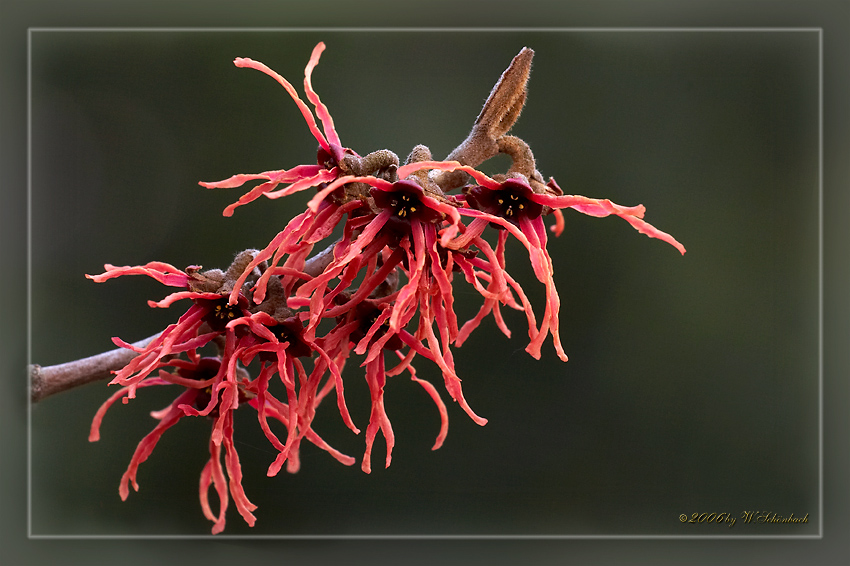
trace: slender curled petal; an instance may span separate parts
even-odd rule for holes
[[[457,170],[462,170],[466,171],[473,168],[462,166],[458,161],[423,161],[415,162],[401,166],[398,170],[398,178],[405,179],[415,172],[425,169],[430,170],[450,171]]]
[[[204,309],[194,304],[175,324],[170,325],[159,336],[149,343],[142,353],[132,360],[123,368],[117,372],[110,384],[117,384],[130,387],[128,398],[135,398],[135,389],[138,383],[158,367],[162,358],[179,349],[185,341],[196,338],[196,333],[202,322],[205,314]]]
[[[385,467],[390,467],[392,450],[394,445],[394,436],[390,422],[384,407],[384,387],[386,383],[386,376],[383,356],[378,356],[375,360],[367,364],[366,373],[366,379],[369,386],[372,406],[369,425],[366,430],[366,449],[363,457],[362,470],[366,473],[371,473],[371,454],[374,441],[379,429],[383,434],[386,442],[386,454]]]
[[[555,217],[555,224],[551,225],[550,229],[557,238],[563,233],[565,227],[565,223],[563,213],[560,209],[553,210],[553,214]]]
[[[642,204],[634,207],[624,207],[616,204],[607,199],[596,199],[575,195],[567,195],[555,196],[541,194],[531,197],[542,205],[557,209],[572,208],[584,214],[597,217],[604,217],[610,215],[620,216],[641,233],[653,238],[659,239],[671,245],[684,255],[686,251],[683,245],[671,235],[656,228],[642,219],[646,209]]]
[[[341,143],[338,135],[335,129],[333,120],[326,106],[321,101],[319,96],[312,87],[311,79],[313,70],[318,63],[321,55],[326,46],[323,42],[319,42],[314,48],[309,61],[305,69],[305,74],[304,85],[307,98],[313,104],[316,109],[316,114],[322,122],[324,131],[328,142],[332,146],[336,146],[341,147]]]
[[[499,304],[504,304],[518,310],[524,310],[530,314],[529,323],[529,335],[532,340],[536,335],[537,331],[531,308],[526,305],[527,301],[521,289],[517,292],[524,305],[518,304],[512,294],[509,285],[510,278],[504,268],[504,250],[508,232],[499,230],[497,249],[493,250],[487,241],[479,237],[474,239],[473,243],[484,252],[486,259],[473,258],[468,260],[464,257],[459,258],[459,264],[467,279],[485,299],[484,303],[476,316],[465,323],[458,334],[455,344],[461,346],[486,315],[492,312],[497,325],[506,337],[511,338],[511,332],[502,317],[499,308]],[[488,288],[484,289],[478,278],[488,281]],[[480,271],[476,272],[477,267]]]
[[[442,371],[446,389],[450,395],[476,424],[483,426],[489,421],[485,418],[481,417],[473,411],[464,397],[460,383],[460,379],[453,368],[453,364],[442,355],[434,354],[435,349],[439,353],[439,344],[430,324],[421,327],[430,348],[427,348],[415,338],[403,333],[400,335],[407,345],[415,349],[421,355],[437,364]]]
[[[544,271],[549,275],[540,281],[546,286],[546,305],[539,333],[531,342],[526,350],[539,360],[540,347],[547,333],[551,333],[556,352],[562,361],[566,362],[568,358],[561,345],[559,330],[559,320],[560,300],[553,280],[554,272],[553,263],[546,247],[546,231],[541,218],[531,220],[524,218],[520,220],[521,230],[529,236],[529,241],[543,252],[537,257],[545,263],[538,271]]]
[[[333,181],[339,175],[338,170],[335,166],[332,170],[323,169],[311,175],[306,175],[302,178],[296,180],[286,187],[272,191],[266,192],[264,196],[270,199],[275,199],[291,195],[309,188],[321,186],[321,184]]]
[[[171,405],[167,412],[153,430],[140,441],[131,459],[130,465],[122,476],[119,487],[119,493],[122,500],[126,500],[129,494],[129,486],[130,482],[136,492],[140,489],[136,479],[137,471],[140,464],[148,459],[164,432],[176,424],[179,420],[185,416],[184,412],[177,407],[181,404],[192,403],[197,395],[197,390],[192,389],[184,391]]]
[[[532,197],[536,202],[554,209],[572,208],[588,215],[602,217],[612,214],[619,216],[631,224],[635,229],[651,238],[657,238],[671,245],[684,255],[687,250],[672,235],[657,229],[648,223],[642,220],[645,212],[645,207],[641,205],[626,207],[616,204],[607,199],[597,199],[576,195],[565,195],[553,178],[548,185],[560,195],[536,194]],[[563,229],[563,219],[556,216],[556,224],[553,229],[557,236]]]
[[[224,445],[226,450],[225,459],[225,465],[229,479],[229,489],[238,511],[248,525],[253,527],[256,521],[256,517],[251,513],[258,507],[249,501],[244,491],[242,484],[242,474],[240,462],[234,445],[233,436],[233,413],[229,411],[219,416],[224,422]]]
[[[437,406],[440,418],[440,429],[434,444],[431,450],[437,450],[442,446],[448,433],[449,422],[447,409],[438,392],[434,385],[426,380],[417,377],[411,366],[407,366],[411,369],[411,379],[422,386]]]
[[[251,68],[262,72],[274,79],[283,86],[298,107],[314,137],[323,149],[331,153],[331,148],[326,138],[319,129],[315,119],[310,109],[298,95],[294,88],[285,78],[262,63],[249,58],[235,58],[234,65],[241,68]]]
[[[357,462],[355,458],[346,455],[333,448],[324,441],[312,428],[307,428],[303,436],[319,448],[327,452],[338,461],[345,465],[350,466]],[[277,403],[270,402],[265,409],[266,414],[270,417],[274,418],[284,424],[287,428],[291,425],[287,415],[288,411],[286,405],[277,401]],[[294,457],[294,453],[290,453],[290,458]],[[293,470],[288,471],[293,472]]]
[[[243,195],[234,203],[227,206],[223,212],[224,217],[232,216],[236,208],[251,202],[262,196],[273,199],[288,195],[320,184],[336,177],[336,171],[328,171],[317,165],[299,165],[288,170],[272,171],[251,175],[235,175],[220,182],[198,182],[201,186],[212,189],[217,188],[233,188],[241,186],[246,182],[253,180],[266,180]],[[290,183],[286,188],[275,190],[278,185],[284,183]]]
[[[177,301],[185,299],[198,300],[216,300],[221,298],[221,296],[215,293],[208,293],[189,291],[182,291],[178,292],[172,293],[159,301],[148,301],[148,306],[155,308],[167,308]]]
[[[197,184],[208,189],[225,188],[234,188],[239,187],[252,180],[262,180],[271,181],[273,175],[287,172],[287,170],[281,170],[277,171],[271,171],[255,174],[237,174],[223,180],[214,182],[206,182],[202,181]]]
[[[371,177],[359,177],[352,175],[339,177],[318,192],[308,203],[308,209],[314,213],[317,211],[321,203],[331,194],[340,187],[347,183],[355,182],[359,182],[371,179]]]
[[[213,535],[221,533],[225,527],[226,520],[225,516],[229,501],[228,488],[223,470],[221,466],[221,446],[209,441],[210,458],[201,473],[199,492],[199,496],[203,513],[214,525],[211,531]],[[211,510],[208,493],[211,485],[214,485],[219,501],[219,513],[217,517]]]
[[[292,219],[281,232],[277,234],[266,248],[257,253],[238,278],[229,296],[229,305],[237,302],[240,290],[254,269],[274,255],[275,259],[269,267],[275,266],[283,254],[296,252],[297,248],[294,243],[302,232],[316,216],[307,211]],[[261,302],[265,297],[267,280],[272,275],[265,276],[268,271],[261,276],[253,297],[254,302]]]
[[[128,275],[146,275],[168,286],[179,287],[186,287],[189,280],[189,276],[185,271],[163,262],[150,262],[142,266],[125,266],[121,267],[108,264],[103,265],[105,272],[99,275],[91,275],[85,274],[87,278],[99,283],[117,277]],[[197,266],[191,266],[187,269],[197,268]]]
[[[111,395],[101,406],[96,413],[91,425],[88,439],[90,443],[100,441],[100,427],[107,411],[117,400],[128,395],[129,387],[122,387]],[[163,380],[152,378],[139,385],[139,387],[144,387],[156,385],[164,385],[168,383]],[[170,410],[170,406],[166,409]]]

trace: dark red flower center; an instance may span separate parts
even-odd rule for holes
[[[342,159],[345,153],[355,153],[351,150],[334,144],[330,144],[330,152],[320,146],[317,151],[317,164],[322,167],[329,170],[337,166]]]
[[[228,322],[244,315],[239,303],[232,305],[228,304],[228,297],[222,297],[221,299],[209,301],[207,300],[199,300],[199,302],[206,302],[209,306],[209,310],[204,317],[204,321],[209,325],[211,329],[218,332],[223,332]]]
[[[351,335],[351,340],[355,342],[360,342],[366,335],[382,314],[382,310],[370,303],[365,302],[358,305],[354,311],[354,315],[359,322],[359,326]],[[394,351],[403,347],[404,343],[398,335],[394,335],[384,344],[384,349]],[[373,335],[372,341],[381,337],[389,330],[390,326],[388,317],[381,325]]]
[[[213,378],[219,371],[221,363],[218,358],[204,357],[199,360],[198,363],[191,367],[178,367],[177,374],[184,378],[200,381],[204,381]]]
[[[288,342],[287,353],[293,357],[308,357],[312,355],[313,350],[302,338],[304,330],[303,323],[296,317],[291,317],[273,326],[268,327],[270,330],[280,342]]]
[[[471,207],[488,213],[492,215],[501,217],[516,223],[522,217],[533,219],[541,215],[544,207],[531,199],[533,192],[530,187],[519,181],[509,179],[497,189],[491,189],[481,186],[474,186],[466,189],[467,202]]]
[[[424,222],[434,222],[442,219],[442,214],[424,204],[422,199],[424,192],[420,186],[412,181],[403,180],[394,183],[390,190],[371,189],[370,194],[373,198],[377,207],[382,209],[391,211],[394,224],[404,223],[408,225],[410,220],[415,219]]]
[[[337,162],[332,155],[320,146],[317,152],[317,164],[322,167],[329,170],[336,166]]]

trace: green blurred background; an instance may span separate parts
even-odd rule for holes
[[[455,355],[467,400],[490,424],[475,426],[442,389],[439,371],[421,359],[417,372],[437,385],[449,406],[450,430],[444,447],[430,451],[440,420],[425,391],[402,374],[388,383],[385,402],[397,439],[391,467],[383,470],[383,438],[376,442],[371,476],[359,471],[364,439],[345,429],[332,402],[323,404],[315,428],[332,445],[359,460],[349,469],[311,445],[304,445],[300,473],[265,477],[275,455],[248,409],[237,416],[236,436],[248,497],[259,506],[255,528],[248,528],[230,503],[226,535],[376,534],[763,535],[817,534],[820,527],[818,440],[818,39],[815,31],[229,32],[35,32],[31,35],[32,169],[32,362],[47,366],[111,349],[110,336],[137,341],[173,322],[185,306],[150,310],[145,300],[164,297],[168,289],[140,276],[96,284],[84,278],[105,264],[133,265],[155,260],[224,268],[240,249],[263,246],[306,204],[308,193],[274,201],[262,199],[225,218],[220,213],[242,190],[206,191],[196,182],[313,162],[316,144],[284,89],[262,73],[233,67],[237,55],[261,60],[300,87],[304,65],[318,40],[328,47],[312,79],[334,118],[343,143],[362,154],[387,147],[403,157],[420,142],[441,159],[465,137],[495,81],[523,45],[536,51],[526,107],[512,133],[530,143],[543,176],[554,176],[566,192],[647,206],[646,220],[683,242],[688,254],[637,233],[621,220],[566,213],[566,233],[549,243],[561,299],[562,340],[571,361],[560,363],[548,340],[538,362],[525,353],[524,315],[505,311],[515,337],[506,339],[489,319]],[[197,479],[207,459],[208,424],[201,419],[186,419],[166,434],[139,473],[140,490],[121,503],[117,485],[137,443],[156,423],[147,414],[170,403],[176,388],[143,389],[135,401],[109,410],[99,443],[86,442],[91,418],[112,390],[103,383],[58,395],[31,407],[31,526],[33,535],[207,534],[211,525],[200,512]],[[354,421],[364,429],[369,415],[368,390],[356,362],[345,368],[346,394]],[[520,245],[511,246],[507,265],[542,314],[544,296]],[[739,515],[746,510],[810,516],[808,525],[743,525]],[[734,525],[681,525],[679,514],[728,512],[740,520]],[[461,320],[474,316],[481,298],[460,280],[455,295]],[[483,166],[493,174],[503,161]]]

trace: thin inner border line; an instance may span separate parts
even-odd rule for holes
[[[452,540],[545,540],[587,539],[650,540],[689,539],[693,540],[720,539],[823,539],[823,533],[823,311],[823,75],[823,27],[611,27],[470,28],[466,27],[450,28],[366,27],[357,28],[291,27],[232,28],[222,27],[195,28],[191,27],[92,27],[73,28],[51,27],[30,27],[27,31],[27,265],[26,275],[28,291],[26,301],[27,329],[27,364],[32,364],[32,99],[32,38],[34,33],[66,32],[93,33],[101,32],[174,33],[196,32],[201,33],[269,33],[316,32],[339,33],[366,32],[370,33],[387,32],[462,33],[477,32],[527,33],[651,32],[726,33],[817,32],[818,36],[818,314],[818,400],[819,418],[818,437],[819,483],[818,534],[804,535],[509,535],[258,535],[37,535],[32,533],[32,403],[30,399],[30,381],[27,373],[28,404],[27,409],[27,535],[30,539],[249,539],[332,540],[374,539],[387,540],[435,539]]]

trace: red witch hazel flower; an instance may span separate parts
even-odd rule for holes
[[[473,218],[466,232],[448,245],[462,249],[483,232],[486,226],[491,223],[505,230],[518,239],[527,248],[536,278],[546,286],[546,309],[539,330],[530,328],[531,340],[527,350],[535,359],[540,359],[540,348],[547,335],[551,331],[557,355],[566,362],[567,358],[560,341],[558,314],[560,302],[553,280],[554,272],[552,260],[546,248],[547,234],[542,218],[543,210],[559,212],[564,208],[571,208],[588,215],[599,217],[615,215],[624,219],[640,232],[650,237],[660,239],[672,245],[684,255],[686,249],[670,235],[655,228],[643,220],[645,210],[644,206],[626,207],[615,204],[607,199],[597,199],[574,195],[565,195],[553,178],[540,190],[541,183],[537,182],[538,192],[533,189],[528,179],[518,173],[499,182],[478,171],[468,170],[470,174],[480,185],[464,187],[468,207],[460,208],[460,214]],[[557,236],[563,231],[563,217],[559,213],[557,223],[553,228]],[[504,264],[504,247],[501,246],[500,265]]]
[[[312,72],[325,48],[321,41],[314,49],[305,69],[304,87],[307,98],[313,105],[322,124],[321,131],[311,110],[298,95],[294,87],[283,77],[263,64],[248,58],[234,59],[235,66],[256,69],[271,77],[281,84],[296,104],[318,144],[317,165],[298,165],[289,169],[269,171],[257,174],[238,174],[219,182],[200,182],[201,186],[208,188],[235,188],[253,180],[265,180],[226,208],[223,214],[230,217],[236,208],[262,196],[275,199],[314,187],[321,187],[325,195],[327,184],[344,175],[379,175],[393,179],[399,162],[395,154],[386,150],[377,151],[362,157],[351,149],[343,147],[329,111],[311,85]],[[327,237],[343,216],[354,211],[363,204],[354,193],[343,198],[323,199],[320,207],[312,203],[308,210],[293,219],[254,259],[245,271],[245,277],[256,266],[271,259],[271,267],[277,266],[287,254],[286,269],[300,270],[313,245]],[[275,271],[269,270],[262,278],[256,291],[257,301],[263,300],[266,283]],[[231,294],[231,304],[236,300]],[[276,188],[281,184],[286,184],[283,188]],[[335,190],[340,185],[332,185]]]
[[[330,447],[311,427],[320,402],[333,392],[340,417],[350,430],[360,433],[345,403],[343,369],[351,357],[358,357],[372,399],[361,470],[370,473],[373,443],[380,431],[386,440],[385,466],[389,466],[395,439],[384,398],[389,379],[406,372],[423,387],[438,409],[440,426],[433,449],[441,447],[448,432],[448,410],[435,386],[418,375],[412,363],[418,355],[437,365],[449,396],[479,425],[487,422],[466,403],[455,367],[454,352],[491,312],[501,332],[511,337],[500,310],[502,305],[525,313],[528,324],[528,353],[539,359],[543,341],[551,334],[558,357],[568,360],[559,336],[559,300],[543,217],[554,213],[556,236],[563,232],[563,208],[594,216],[620,216],[642,233],[685,251],[680,242],[643,221],[644,206],[624,207],[605,200],[564,194],[553,179],[544,184],[527,143],[507,134],[524,106],[533,51],[524,48],[498,81],[466,140],[443,161],[433,161],[428,147],[416,145],[402,166],[395,152],[380,149],[363,157],[342,145],[328,109],[312,87],[311,76],[325,45],[317,44],[305,68],[304,89],[312,110],[281,75],[253,59],[237,58],[234,65],[256,69],[275,79],[291,96],[318,144],[317,163],[201,183],[206,188],[236,188],[250,181],[262,181],[223,211],[225,216],[262,196],[273,199],[315,188],[305,211],[291,220],[264,249],[241,251],[226,272],[192,266],[183,271],[158,261],[135,267],[106,266],[104,274],[90,277],[99,282],[122,275],[143,274],[181,290],[150,306],[166,307],[183,298],[192,301],[186,313],[143,347],[115,338],[113,342],[138,354],[110,382],[120,386],[95,415],[90,440],[97,440],[106,410],[120,398],[126,404],[141,387],[176,384],[182,391],[168,407],[151,415],[160,422],[139,444],[120,483],[119,494],[126,500],[131,482],[137,491],[136,470],[151,454],[161,435],[185,416],[211,419],[210,459],[200,475],[200,498],[203,514],[214,523],[213,534],[223,531],[229,498],[247,523],[253,527],[255,506],[245,496],[233,435],[233,411],[245,405],[256,410],[261,431],[277,452],[267,475],[300,469],[299,448],[305,438],[347,466],[356,460]],[[546,287],[546,304],[539,326],[527,294],[506,269],[505,244],[513,236],[526,247],[536,278]],[[484,300],[477,315],[460,327],[455,310],[454,287],[461,280],[473,287]],[[490,177],[474,168],[501,152],[513,158],[508,172]],[[219,510],[214,514],[209,498],[210,487],[218,494]],[[489,227],[495,227],[495,246],[484,236]],[[272,429],[274,421],[286,428],[285,439]],[[324,250],[310,255],[320,242]]]
[[[129,483],[137,492],[139,488],[136,477],[139,465],[149,457],[163,434],[183,417],[201,414],[198,409],[205,406],[206,415],[213,419],[213,433],[209,444],[210,458],[201,474],[200,487],[200,500],[204,515],[215,523],[212,534],[220,533],[225,527],[225,516],[230,494],[243,518],[252,527],[256,519],[252,513],[257,507],[247,499],[241,484],[242,472],[233,439],[233,406],[244,402],[246,395],[245,390],[238,386],[235,398],[230,388],[224,388],[221,397],[212,394],[215,387],[216,394],[221,386],[222,361],[212,358],[200,358],[195,361],[175,360],[160,367],[174,367],[176,374],[159,369],[159,377],[149,377],[138,383],[137,387],[175,384],[183,387],[182,393],[165,409],[150,414],[160,421],[153,430],[140,441],[133,455],[129,466],[121,479],[119,490],[122,500],[126,500],[129,494]],[[99,440],[101,423],[109,407],[121,397],[126,403],[129,387],[123,387],[112,395],[99,409],[92,424],[89,440],[93,442]],[[212,513],[207,492],[212,484],[216,488],[220,506],[218,515]],[[225,450],[225,468],[221,466],[222,444]],[[224,469],[230,479],[226,480]]]
[[[283,77],[263,64],[248,58],[236,58],[233,63],[238,67],[256,69],[270,76],[283,86],[296,104],[304,117],[311,132],[319,144],[318,157],[318,165],[300,165],[287,170],[277,170],[254,174],[239,174],[218,182],[202,182],[201,185],[208,188],[234,188],[253,180],[266,180],[224,210],[224,216],[231,216],[236,208],[254,200],[262,195],[272,199],[279,198],[335,179],[340,173],[339,164],[345,154],[356,155],[350,150],[342,147],[332,119],[325,106],[312,88],[311,75],[325,47],[324,43],[319,43],[314,49],[305,71],[304,84],[308,100],[316,106],[317,114],[322,122],[324,134],[319,128],[311,110],[298,95],[294,87]],[[274,190],[281,182],[289,185],[281,189]]]
[[[195,265],[183,271],[158,261],[137,267],[118,267],[107,265],[104,274],[89,277],[98,282],[123,275],[142,274],[150,276],[167,285],[186,288],[158,302],[148,302],[153,307],[166,307],[181,299],[190,299],[192,304],[176,323],[169,326],[145,347],[136,347],[116,338],[112,339],[117,345],[134,350],[139,355],[117,373],[111,383],[123,386],[105,402],[95,416],[89,439],[97,442],[102,421],[108,408],[121,398],[124,403],[135,396],[137,388],[158,385],[178,385],[184,390],[166,409],[151,414],[161,422],[139,444],[121,481],[119,491],[121,498],[127,500],[130,482],[137,491],[136,475],[138,466],[148,458],[164,432],[186,416],[211,418],[210,459],[201,474],[200,499],[204,515],[214,522],[213,534],[223,531],[229,498],[233,498],[238,511],[249,525],[253,526],[255,505],[247,499],[241,484],[242,473],[233,438],[233,411],[246,404],[257,410],[259,423],[264,433],[279,453],[269,469],[269,475],[275,475],[286,461],[290,472],[298,471],[298,446],[305,437],[346,465],[354,464],[354,459],[333,449],[309,427],[320,401],[341,381],[338,368],[318,344],[303,340],[303,324],[280,304],[278,292],[270,293],[270,300],[249,309],[249,302],[240,290],[236,305],[227,304],[231,287],[257,250],[247,250],[239,254],[227,272],[212,270],[201,272]],[[277,372],[286,390],[286,401],[280,401],[269,391],[269,381]],[[321,359],[309,377],[298,358],[318,353]],[[282,443],[267,423],[270,417],[279,421],[288,429],[286,442]],[[259,376],[252,381],[243,366],[248,364],[257,356],[263,363]],[[211,485],[216,489],[220,508],[217,516],[211,511],[208,494]],[[213,343],[218,349],[218,356],[201,356],[198,350]],[[328,370],[336,377],[322,386],[322,379]],[[246,293],[259,274],[258,270],[243,289]],[[220,465],[223,445],[225,466]],[[179,359],[184,353],[189,359]]]

